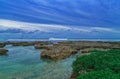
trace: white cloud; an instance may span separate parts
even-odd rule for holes
[[[30,32],[38,30],[39,31],[48,32],[63,31],[69,31],[67,30],[72,31],[83,32],[87,33],[96,31],[101,32],[109,32],[120,33],[120,32],[119,32],[116,30],[110,28],[96,27],[85,27],[81,26],[77,28],[75,27],[68,26],[62,25],[49,24],[45,24],[33,23],[26,22],[14,21],[10,20],[0,19],[0,30],[11,29],[18,29],[23,30],[27,32]]]
[[[71,28],[67,27],[58,25],[54,25],[42,24],[33,23],[23,22],[16,21],[6,20],[0,19],[0,30],[1,28],[12,29],[19,29],[27,31],[33,31],[37,30],[47,32],[55,30],[67,30]]]
[[[109,32],[120,33],[120,32],[114,29],[110,28],[105,28],[97,27],[93,27],[90,29],[94,31],[95,30],[100,32],[104,31]]]

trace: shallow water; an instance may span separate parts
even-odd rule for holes
[[[75,56],[72,56],[66,59],[59,61],[53,61],[40,58],[40,50],[33,49],[35,48],[32,46],[23,47],[21,46],[14,47],[10,46],[6,46],[7,49],[9,50],[8,55],[4,56],[0,56],[0,79],[69,79],[69,78],[71,74],[72,69],[71,66],[72,62],[75,60]]]

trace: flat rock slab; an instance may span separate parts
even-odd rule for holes
[[[65,46],[61,45],[63,46],[59,45],[61,46],[55,46],[51,47],[51,49],[43,51],[41,54],[41,57],[48,58],[54,60],[59,60],[64,59],[72,55],[73,54],[77,53],[77,50],[74,49],[69,46]]]

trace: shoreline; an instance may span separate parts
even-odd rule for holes
[[[77,53],[80,49],[81,53],[88,53],[88,51],[93,50],[103,50],[116,49],[120,49],[120,42],[108,41],[18,41],[20,42],[13,41],[15,42],[11,41],[5,41],[7,42],[0,43],[0,48],[3,48],[7,45],[18,46],[34,46],[35,49],[43,49],[42,54],[41,52],[41,57],[46,58],[48,58],[54,60],[59,60],[67,58],[73,54]]]
[[[42,50],[40,54],[41,59],[42,58],[49,59],[54,61],[55,59],[55,61],[62,60],[68,58],[74,54],[78,53],[78,51],[82,52],[77,56],[88,55],[90,55],[90,53],[87,53],[91,50],[101,50],[105,51],[111,49],[120,49],[120,42],[116,42],[112,41],[113,42],[108,41],[110,42],[106,41],[56,41],[58,42],[54,41],[34,41],[30,42],[32,41],[28,41],[12,42],[8,41],[6,42],[0,43],[0,49],[2,49],[3,52],[3,49],[2,48],[4,48],[4,50],[6,50],[5,48],[4,47],[7,45],[12,45],[13,47],[16,46],[14,47],[19,46],[34,46],[35,50],[38,49]],[[6,55],[8,51],[5,51],[4,51],[5,52],[4,54]],[[71,74],[72,76],[72,73]]]

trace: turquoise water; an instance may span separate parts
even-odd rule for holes
[[[43,59],[40,58],[40,50],[37,50],[33,48],[35,47],[31,46],[24,47],[20,46],[15,47],[9,46],[4,47],[7,48],[9,50],[8,55],[4,56],[0,56],[0,79],[69,79],[69,78],[71,74],[72,69],[71,66],[72,62],[75,60],[75,56],[70,56],[72,57],[59,61],[54,61]]]

